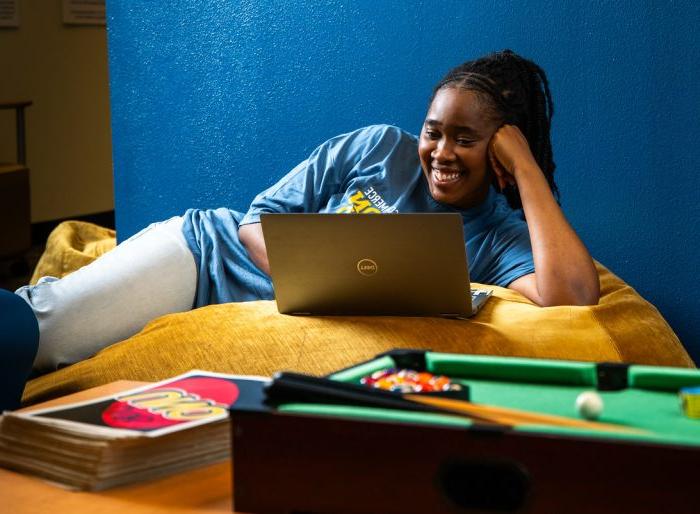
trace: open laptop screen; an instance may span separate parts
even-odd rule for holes
[[[281,313],[323,315],[391,315],[459,317],[472,315],[469,278],[461,215],[454,213],[413,213],[409,214],[355,215],[321,214],[263,214],[261,220],[278,308]]]

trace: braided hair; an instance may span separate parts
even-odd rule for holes
[[[472,91],[483,101],[488,114],[501,123],[515,125],[522,131],[538,164],[543,172],[555,198],[559,201],[559,192],[553,177],[555,168],[550,137],[551,120],[553,113],[553,106],[547,78],[544,71],[535,63],[520,56],[509,50],[503,50],[472,61],[468,61],[454,68],[435,86],[430,101],[431,105],[436,93],[445,88],[457,88]],[[508,187],[502,191],[512,209],[522,208],[522,203],[516,187]]]

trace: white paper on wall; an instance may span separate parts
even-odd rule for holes
[[[19,17],[19,0],[0,0],[0,27],[18,28],[20,24]]]
[[[105,0],[63,0],[63,21],[65,24],[88,25],[105,25]]]

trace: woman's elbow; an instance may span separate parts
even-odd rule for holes
[[[589,306],[598,305],[600,298],[600,286],[596,276],[596,281],[589,284],[577,284],[565,290],[553,292],[553,294],[546,295],[542,295],[538,304],[543,307],[562,306]]]

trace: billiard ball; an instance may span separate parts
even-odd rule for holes
[[[576,402],[576,409],[580,416],[589,420],[596,420],[601,414],[604,406],[603,401],[599,394],[593,391],[587,391],[578,395]]]

